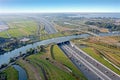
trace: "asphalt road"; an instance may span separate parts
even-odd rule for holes
[[[50,22],[43,18],[40,18],[40,23],[41,21],[44,25],[45,29],[47,32],[47,33],[52,34],[57,32],[57,31],[54,27]]]
[[[81,50],[73,44],[72,44],[68,42],[64,43],[57,44],[59,45],[59,46],[65,53],[76,66],[81,70],[88,79],[89,80],[120,80],[120,76],[105,66],[103,65],[102,64],[91,57],[86,53]]]

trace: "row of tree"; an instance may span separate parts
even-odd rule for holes
[[[111,31],[116,31],[120,30],[120,25],[116,25],[112,23],[99,22],[88,21],[84,23],[88,25],[93,25],[98,27],[101,28],[106,28],[110,30]]]

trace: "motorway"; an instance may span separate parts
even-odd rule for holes
[[[91,57],[86,53],[81,50],[73,44],[69,43],[71,42],[66,42],[64,43],[59,43],[58,45],[70,59],[80,70],[80,71],[84,73],[85,77],[86,76],[88,80],[120,80],[120,76],[105,66]]]
[[[57,31],[54,27],[50,22],[43,18],[40,18],[40,23],[41,21],[44,25],[44,27],[47,33],[52,34],[57,32]]]
[[[120,75],[117,74],[102,64],[96,60],[94,59],[86,53],[81,50],[73,44],[72,44],[68,41],[64,43],[59,43],[58,45],[63,51],[70,59],[78,68],[82,73],[83,71],[83,73],[87,78],[89,80],[120,80]],[[50,34],[52,33],[56,33],[57,32],[52,25],[51,23],[44,19],[42,19],[43,22],[45,26],[45,30]]]
[[[37,25],[41,25],[41,22],[43,24],[45,31],[49,34],[57,33],[57,31],[54,27],[53,24],[50,23],[50,22],[43,18],[42,17],[40,18],[33,16],[30,17],[29,15],[29,18],[34,20],[39,24]]]

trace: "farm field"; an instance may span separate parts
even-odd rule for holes
[[[22,19],[24,20],[19,19],[15,20],[17,19],[14,19],[10,21],[6,21],[7,24],[9,28],[8,30],[1,32],[0,31],[0,36],[3,37],[7,38],[12,37],[18,37],[16,38],[20,37],[32,35],[35,35],[36,33],[37,28],[37,24],[34,20],[30,20],[24,19],[26,20]]]

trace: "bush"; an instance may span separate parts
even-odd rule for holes
[[[7,64],[2,64],[0,68],[1,69],[7,67]]]

